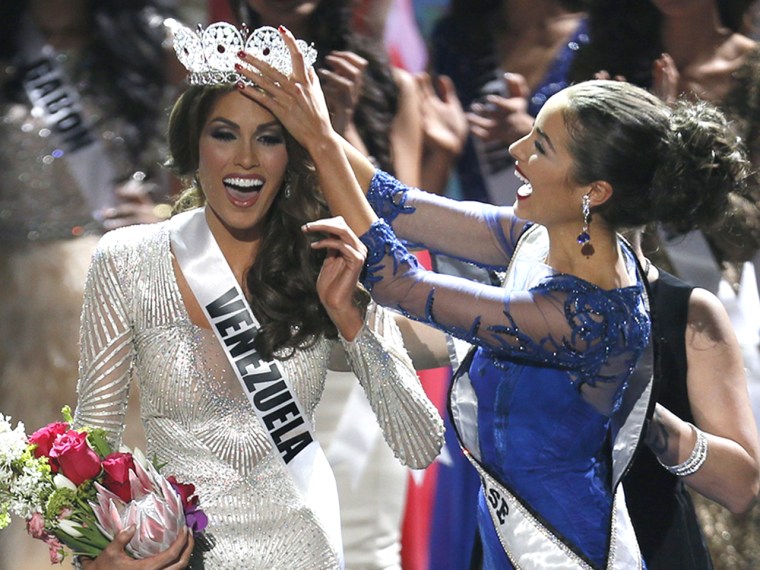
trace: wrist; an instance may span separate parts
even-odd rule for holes
[[[667,458],[656,455],[659,463],[670,473],[678,477],[685,477],[696,473],[703,465],[707,458],[708,450],[708,443],[706,434],[691,423],[687,423],[695,435],[693,446],[689,455],[684,461],[675,465],[670,465]]]
[[[342,140],[339,134],[331,129],[328,131],[320,134],[309,139],[306,149],[309,153],[313,161],[317,163],[321,157],[332,156],[328,153],[342,153]]]
[[[328,310],[328,315],[337,328],[340,335],[345,341],[352,342],[355,340],[364,324],[364,317],[358,306],[353,306],[345,310]]]

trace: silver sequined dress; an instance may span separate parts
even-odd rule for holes
[[[120,437],[129,384],[135,376],[141,393],[141,413],[147,436],[148,455],[166,464],[162,472],[195,484],[203,507],[210,520],[208,531],[216,541],[213,549],[205,554],[205,569],[304,569],[337,568],[337,557],[315,515],[302,500],[279,458],[271,452],[270,444],[212,332],[194,325],[188,316],[172,269],[168,226],[163,223],[111,231],[101,241],[90,268],[82,317],[79,398],[76,424],[104,427],[116,442]],[[310,348],[299,350],[293,358],[281,361],[306,412],[312,415],[321,395],[331,351],[343,345],[353,368],[366,392],[390,446],[403,462],[413,467],[424,467],[436,457],[443,439],[442,420],[425,396],[406,353],[400,347],[399,332],[387,311],[368,310],[368,323],[353,342],[320,340]]]

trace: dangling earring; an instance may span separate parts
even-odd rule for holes
[[[590,196],[587,194],[583,196],[582,206],[583,218],[584,221],[582,231],[577,237],[577,242],[582,245],[581,252],[584,256],[589,257],[594,254],[594,247],[590,242],[589,225],[591,221],[590,204]]]
[[[283,189],[284,199],[288,199],[290,198],[292,193],[291,186],[290,175],[286,174],[284,181],[284,187]]]

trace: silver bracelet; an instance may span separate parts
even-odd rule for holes
[[[688,458],[682,463],[672,466],[667,466],[658,458],[659,463],[670,473],[678,477],[683,477],[691,475],[701,468],[707,458],[708,450],[708,442],[705,433],[692,424],[688,423],[697,435],[694,448]]]

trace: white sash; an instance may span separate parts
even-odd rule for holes
[[[178,264],[192,291],[201,306],[241,385],[277,454],[283,462],[306,502],[314,512],[337,552],[342,565],[342,544],[337,489],[332,471],[319,444],[313,434],[310,421],[302,406],[284,369],[275,360],[265,361],[252,345],[259,327],[247,301],[207,224],[204,207],[173,216],[168,222],[173,252]]]
[[[593,570],[593,566],[579,555],[538,518],[513,494],[496,480],[479,462],[479,440],[477,428],[477,396],[470,381],[468,370],[475,348],[473,348],[462,363],[453,380],[450,391],[450,409],[458,439],[465,455],[480,474],[487,506],[500,542],[507,556],[516,569],[537,569],[550,568],[560,570],[582,569]],[[620,410],[613,415],[611,423],[613,442],[612,460],[614,496],[611,523],[611,532],[606,570],[624,570],[642,568],[642,560],[634,530],[627,511],[622,487],[620,482],[630,463],[644,428],[652,392],[653,346],[651,341],[629,381]],[[526,231],[518,244],[512,259],[520,253],[527,253],[521,259],[540,261],[544,258],[546,234],[542,226],[535,226]],[[510,264],[508,279],[512,274],[515,264]]]
[[[64,153],[67,165],[80,190],[94,218],[102,221],[102,211],[115,205],[114,184],[116,177],[115,169],[96,135],[91,132],[87,123],[79,94],[57,59],[57,52],[47,44],[38,29],[27,16],[23,23],[21,35],[24,40],[21,51],[21,65],[24,70],[21,82],[31,104],[40,111],[46,125],[50,128],[52,139]]]

